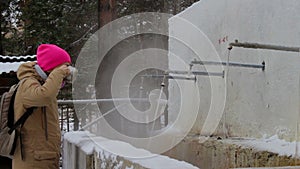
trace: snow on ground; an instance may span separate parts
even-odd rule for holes
[[[266,151],[276,153],[281,156],[283,156],[300,157],[300,142],[288,142],[279,138],[278,135],[274,135],[274,136],[267,138],[256,139],[252,138],[242,138],[244,139],[238,138],[234,138],[223,140],[224,142],[231,143],[238,145],[243,146],[247,148],[252,148],[258,151]],[[298,151],[296,151],[296,146],[297,148]]]

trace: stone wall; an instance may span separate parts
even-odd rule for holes
[[[251,143],[251,141],[256,142],[252,139],[247,139],[237,138],[227,139],[215,138],[211,137],[204,142],[199,144],[199,137],[187,137],[179,144],[174,148],[164,154],[173,158],[186,161],[202,169],[223,169],[243,167],[270,167],[289,166],[293,166],[300,165],[300,159],[296,159],[293,155],[286,155],[275,152],[268,151],[267,149],[258,149],[254,146],[245,146],[245,142]],[[283,146],[278,144],[278,147]]]

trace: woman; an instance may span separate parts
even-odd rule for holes
[[[17,77],[21,82],[18,89],[14,106],[15,110],[15,121],[21,117],[28,108],[35,107],[33,112],[26,121],[24,125],[19,130],[21,137],[18,141],[13,161],[13,169],[58,169],[59,167],[60,148],[61,138],[59,123],[58,107],[56,98],[60,89],[62,86],[64,78],[68,76],[70,73],[68,66],[71,62],[71,59],[69,55],[66,51],[55,45],[49,44],[43,44],[38,47],[37,54],[37,62],[30,62],[21,64],[17,72]]]

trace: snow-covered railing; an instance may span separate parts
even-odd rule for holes
[[[153,154],[145,150],[136,148],[129,144],[124,142],[114,140],[110,140],[102,137],[96,136],[85,131],[78,131],[64,134],[63,153],[63,169],[100,169],[104,168],[117,169],[122,168],[131,169],[135,168],[144,169],[157,169],[161,168],[184,169],[196,169],[198,168],[186,162],[173,159],[166,156],[161,155]],[[144,157],[147,156],[147,158],[132,158],[135,157]],[[110,149],[115,153],[111,153]],[[123,156],[117,154],[119,154],[125,155]]]

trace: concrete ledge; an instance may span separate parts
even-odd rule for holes
[[[234,169],[300,169],[300,166],[286,166],[284,167],[264,167],[250,168],[231,168]]]
[[[159,169],[163,168],[182,169],[196,169],[198,168],[186,162],[173,159],[166,156],[161,155],[153,154],[148,151],[141,149],[136,148],[129,144],[121,141],[111,140],[93,135],[87,132],[73,132],[64,134],[63,155],[63,169],[97,169],[104,168],[117,169],[122,168],[131,169],[135,168],[140,169]]]
[[[184,140],[171,150],[164,154],[173,158],[186,161],[202,169],[224,169],[233,168],[270,167],[281,167],[286,168],[283,166],[296,166],[300,165],[300,159],[296,159],[295,154],[295,142],[291,143],[285,142],[274,138],[263,140],[258,139],[240,138],[225,139],[209,138],[204,142],[199,142],[199,136],[188,136]]]

